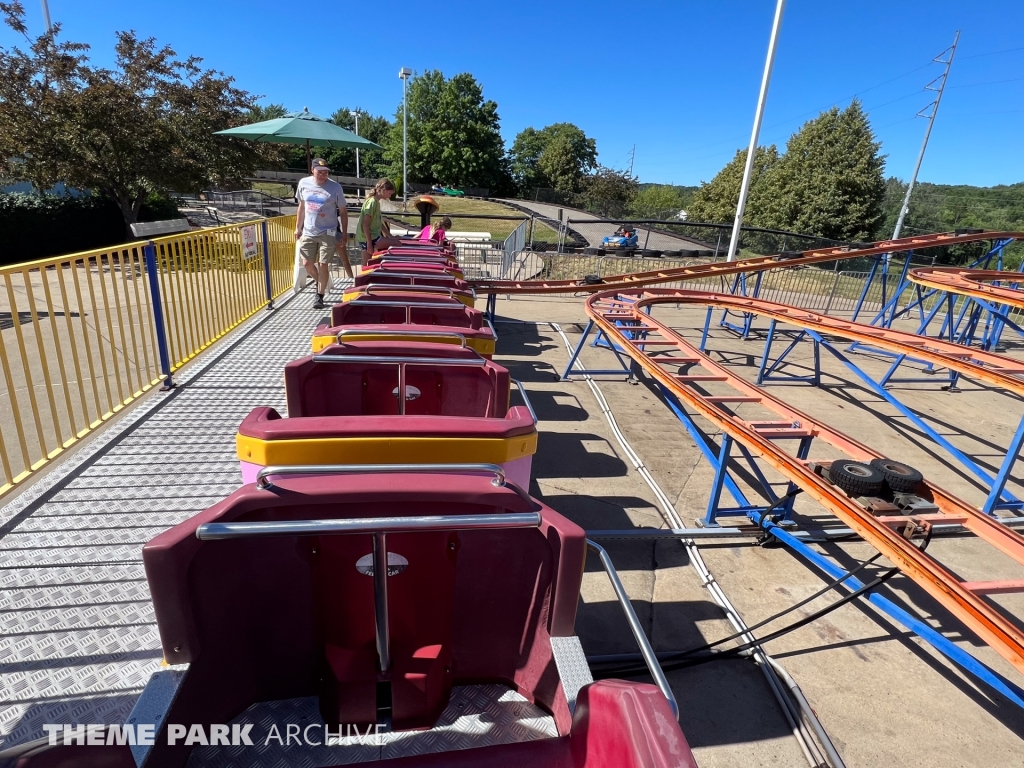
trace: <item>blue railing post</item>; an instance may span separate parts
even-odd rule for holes
[[[143,248],[150,289],[160,362],[160,369],[165,381],[160,391],[167,391],[176,386],[172,379],[170,358],[165,327],[161,293],[158,280],[155,245],[151,242]]]
[[[263,259],[267,305],[266,309],[269,311],[274,309],[269,251],[268,238],[268,231],[267,220],[261,221]]]

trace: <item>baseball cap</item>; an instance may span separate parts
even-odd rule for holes
[[[313,171],[320,170],[318,169],[330,170],[327,163],[324,159],[320,158],[312,159],[311,167]]]

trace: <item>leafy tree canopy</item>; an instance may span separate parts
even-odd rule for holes
[[[593,173],[583,177],[581,181],[581,191],[575,197],[577,204],[586,209],[601,215],[619,216],[637,193],[638,179],[627,172],[600,166]]]
[[[689,218],[698,221],[716,223],[727,223],[734,220],[746,160],[747,150],[738,150],[732,160],[709,182],[703,183],[694,195],[689,211]],[[752,226],[768,226],[765,215],[769,207],[768,197],[774,184],[773,174],[780,161],[777,148],[772,145],[768,147],[758,147],[755,154],[751,185],[746,206],[745,223]]]
[[[876,141],[860,102],[856,99],[844,110],[833,107],[807,123],[790,138],[773,186],[776,197],[769,206],[772,221],[769,226],[841,240],[866,241],[872,238],[882,220],[885,195],[884,156],[879,155],[880,143]]]
[[[587,137],[583,131],[572,123],[555,123],[539,131],[531,127],[518,134],[509,153],[512,173],[520,194],[528,195],[535,187],[552,188],[561,193],[571,195],[581,192],[585,176],[597,167],[596,140]]]
[[[630,213],[639,218],[654,218],[664,215],[676,217],[685,205],[683,196],[676,187],[661,185],[649,185],[639,190],[630,203]]]
[[[789,230],[841,240],[864,241],[872,238],[882,220],[885,195],[884,160],[859,101],[855,100],[844,110],[831,108],[805,124],[788,140],[785,154],[780,156],[774,145],[757,149],[744,220],[747,225]],[[689,210],[691,218],[712,222],[728,222],[734,219],[747,152],[741,149],[712,181],[701,185]]]
[[[510,190],[511,181],[499,128],[497,105],[493,100],[484,100],[482,88],[472,75],[463,72],[447,80],[440,71],[432,70],[416,77],[408,83],[408,181],[423,183],[439,183],[457,186],[483,187],[499,193]],[[389,165],[393,178],[400,180],[402,175],[403,149],[403,130],[402,107],[399,103],[394,121],[384,142],[384,160]]]
[[[141,205],[150,192],[195,191],[212,184],[223,185],[252,174],[265,156],[264,145],[212,135],[216,131],[246,123],[254,104],[254,96],[233,86],[233,79],[217,71],[201,69],[197,56],[182,60],[167,46],[158,48],[154,38],[141,40],[132,32],[118,32],[114,69],[91,67],[87,54],[88,45],[59,41],[60,25],[33,40],[28,37],[21,2],[0,2],[0,11],[9,27],[27,38],[28,50],[0,48],[0,158],[5,158],[4,176],[32,182],[37,189],[49,189],[59,181],[73,188],[96,190],[118,203],[126,225],[137,221]]]

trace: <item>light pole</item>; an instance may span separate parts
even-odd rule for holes
[[[761,124],[773,66],[779,32],[783,16],[786,0],[777,0],[776,10],[769,45],[755,116],[738,202],[736,214],[726,260],[730,262],[734,260],[737,252],[747,197],[749,191]]]
[[[47,33],[50,33],[52,25],[47,0],[41,0],[41,4]]]
[[[403,83],[403,210],[407,210],[407,86],[408,80],[412,75],[412,70],[408,68],[404,67],[400,69],[399,76]]]
[[[360,159],[359,150],[357,146],[356,151],[356,177],[359,178],[360,176]],[[359,114],[357,110],[354,114],[355,118],[355,133],[358,137],[359,133]]]

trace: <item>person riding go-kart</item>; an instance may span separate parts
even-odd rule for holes
[[[603,238],[602,243],[602,248],[636,248],[638,241],[638,235],[631,225],[625,224],[618,228],[613,235]]]

